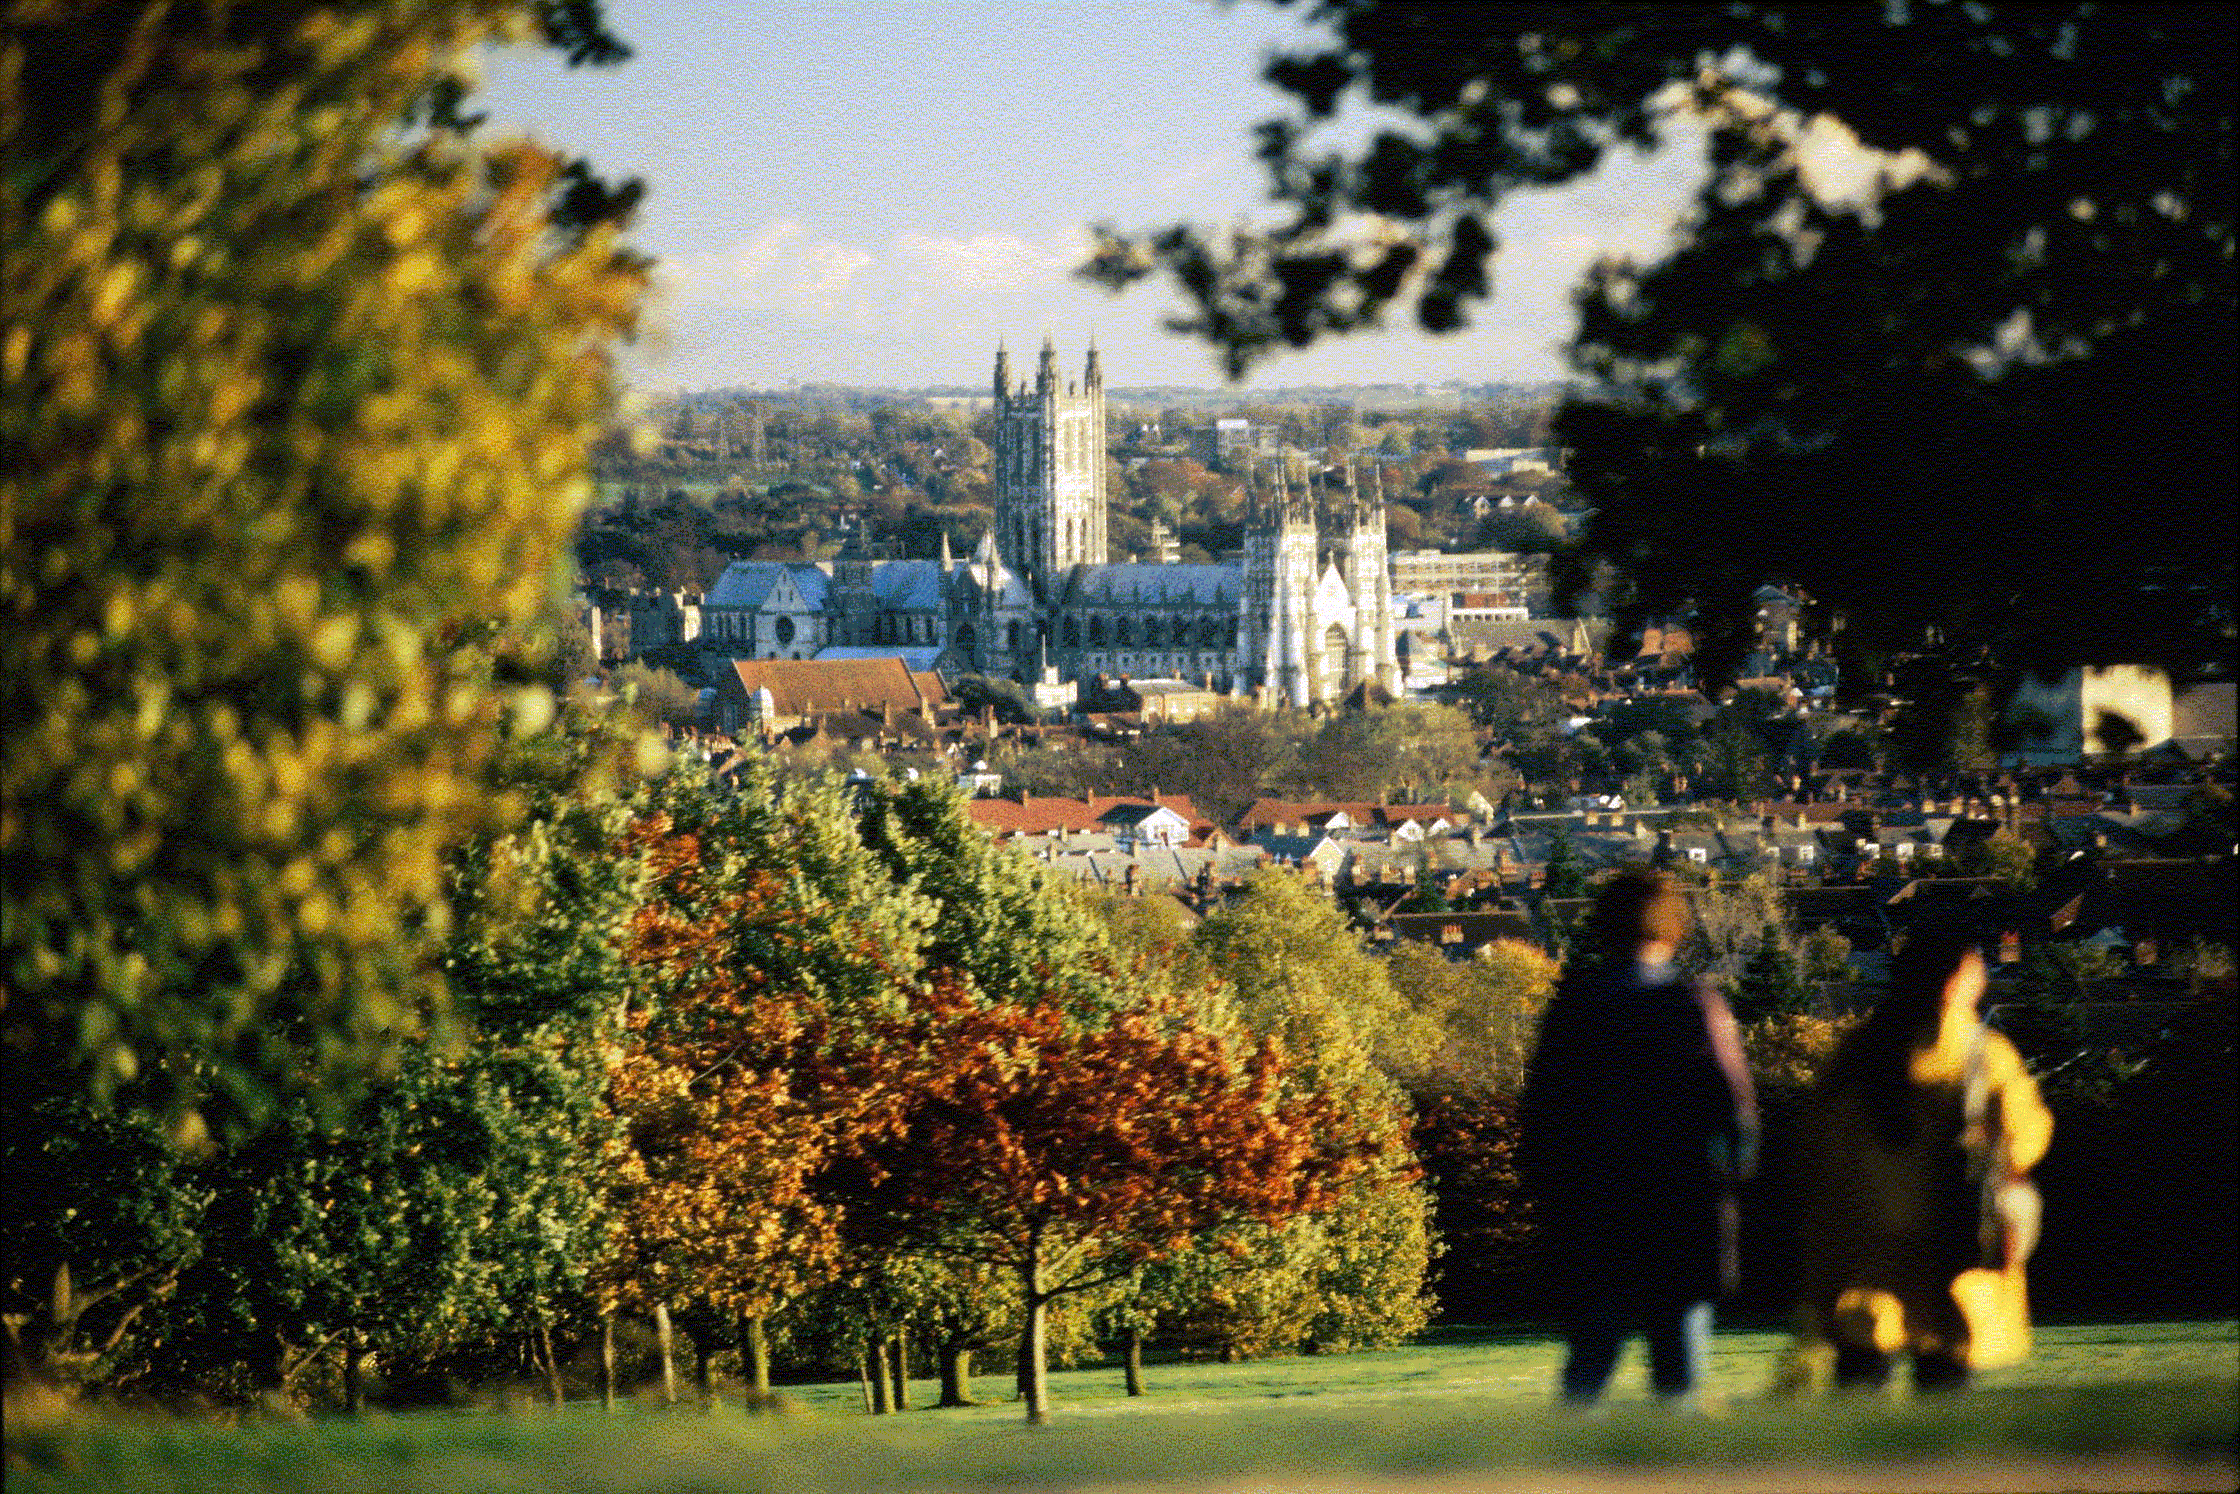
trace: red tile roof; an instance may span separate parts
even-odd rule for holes
[[[968,800],[967,811],[975,823],[988,833],[1031,836],[1104,831],[1102,817],[1118,806],[1159,804],[1188,820],[1193,838],[1213,827],[1185,795],[1162,794],[1155,798],[1150,795],[1097,796],[1028,796],[1023,800],[1001,797]]]
[[[835,660],[734,659],[732,663],[741,691],[751,697],[758,688],[770,690],[773,714],[782,717],[799,717],[828,712],[857,711],[878,715],[890,707],[897,712],[931,712],[947,702],[935,676],[913,674],[899,657]]]

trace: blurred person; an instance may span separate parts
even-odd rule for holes
[[[1934,1391],[1962,1388],[1972,1369],[2016,1362],[2027,1354],[2031,1338],[2023,1269],[2038,1232],[2038,1197],[2028,1178],[2051,1140],[2052,1118],[2011,1042],[1986,1026],[1979,1012],[1988,974],[1976,934],[1960,927],[1930,927],[1913,932],[1893,958],[1890,996],[1841,1042],[1813,1093],[1807,1116],[1800,1348],[1805,1364],[1828,1364],[1839,1387],[1885,1385],[1898,1356],[1910,1357],[1915,1388]]]
[[[1647,1339],[1653,1388],[1667,1402],[1692,1408],[1701,1392],[1716,1298],[1733,1288],[1738,1265],[1734,1185],[1754,1168],[1758,1132],[1754,1093],[1731,1012],[1717,992],[1672,964],[1690,928],[1689,908],[1675,880],[1663,871],[1633,867],[1610,879],[1596,901],[1591,927],[1602,959],[1576,958],[1546,1010],[1526,1086],[1520,1162],[1540,1219],[1552,1282],[1568,1335],[1560,1392],[1566,1405],[1589,1407],[1601,1399],[1626,1340],[1638,1329]]]

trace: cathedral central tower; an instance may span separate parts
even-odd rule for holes
[[[1024,579],[1037,599],[1048,604],[1073,566],[1106,562],[1105,411],[1101,369],[1097,352],[1090,348],[1081,384],[1060,384],[1052,342],[1045,338],[1033,386],[1012,383],[1008,354],[999,347],[994,372],[995,461],[994,499],[997,548],[1004,563]]]

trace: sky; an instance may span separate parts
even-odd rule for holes
[[[649,190],[630,239],[659,262],[649,333],[625,356],[625,375],[640,388],[782,387],[811,381],[898,388],[985,384],[999,338],[1028,360],[1048,335],[1071,370],[1093,338],[1113,386],[1221,384],[1211,350],[1163,326],[1177,302],[1158,280],[1115,295],[1073,277],[1095,224],[1142,231],[1185,220],[1215,226],[1268,210],[1249,129],[1282,108],[1258,75],[1271,48],[1304,37],[1289,13],[1245,0],[765,0],[739,7],[605,0],[608,25],[635,53],[619,67],[571,70],[549,52],[499,52],[484,59],[482,107],[495,134],[525,133],[587,157],[605,176],[642,176]],[[1278,356],[1249,385],[1535,381],[1563,377],[1571,288],[1600,253],[1655,256],[1700,176],[1700,155],[1676,147],[1651,158],[1619,151],[1595,176],[1567,188],[1517,195],[1497,220],[1496,297],[1464,332],[1436,338],[1399,325]]]

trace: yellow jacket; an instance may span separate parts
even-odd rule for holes
[[[1982,1030],[1971,1010],[1948,1011],[1934,1045],[1914,1051],[1908,1066],[1912,1137],[1896,1147],[1873,1124],[1863,1086],[1834,1077],[1846,1071],[1839,1060],[1817,1093],[1809,1116],[1800,1318],[1807,1339],[1885,1352],[1948,1353],[1974,1367],[2016,1362],[2029,1351],[2029,1321],[2021,1258],[1995,1269],[1980,1266],[1969,1248],[1975,1193],[1955,1193],[1954,1180],[1962,1176],[1968,1066],[1979,1033],[1984,1127],[2002,1137],[2006,1175],[2019,1178],[2039,1163],[2051,1138],[2052,1118],[2014,1047],[2001,1034]]]

